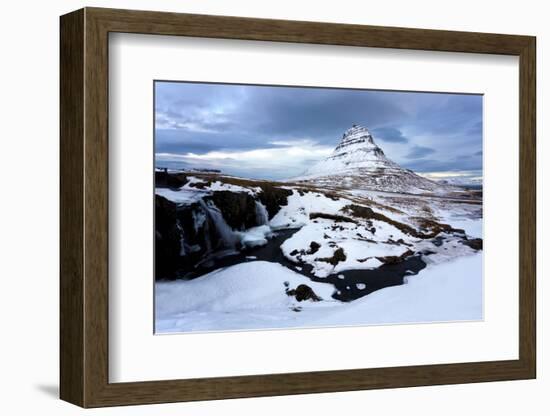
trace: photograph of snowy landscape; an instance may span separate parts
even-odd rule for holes
[[[483,101],[482,95],[325,88],[155,81],[155,227],[155,333],[179,333],[469,321],[483,319],[482,176],[482,135]]]

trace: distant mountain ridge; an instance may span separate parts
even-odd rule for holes
[[[326,186],[362,190],[370,190],[411,193],[428,193],[445,194],[459,191],[456,187],[450,185],[438,183],[418,175],[411,170],[402,167],[388,158],[380,147],[376,144],[372,135],[366,127],[354,125],[343,134],[340,142],[335,148],[331,155],[307,169],[302,176],[291,179],[295,182],[311,183],[317,186]]]

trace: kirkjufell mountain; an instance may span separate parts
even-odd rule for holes
[[[438,183],[418,175],[411,170],[402,167],[388,158],[380,147],[376,144],[372,135],[366,127],[354,125],[343,134],[340,142],[328,157],[312,166],[301,176],[292,180],[296,182],[304,182],[318,186],[365,190],[412,193],[416,194],[425,193],[445,194],[459,190],[452,186]]]

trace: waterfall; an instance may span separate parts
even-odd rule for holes
[[[225,221],[221,212],[213,203],[214,202],[209,201],[206,203],[201,199],[199,202],[200,206],[202,207],[213,224],[225,248],[234,248],[238,240],[238,236]]]
[[[176,226],[179,232],[180,240],[180,250],[179,255],[181,256],[185,256],[186,254],[185,243],[184,232],[179,219],[177,219],[176,222]]]
[[[256,215],[256,219],[257,225],[264,225],[268,224],[269,220],[268,213],[266,207],[260,202],[256,200],[255,201]]]
[[[212,243],[210,237],[210,222],[206,219],[207,215],[206,213],[207,211],[205,209],[204,233],[204,239],[206,251],[207,253],[211,253],[212,251]]]

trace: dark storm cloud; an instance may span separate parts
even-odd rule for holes
[[[431,154],[435,152],[435,149],[427,147],[415,145],[416,146],[413,146],[405,157],[408,159],[419,159]]]
[[[481,137],[482,127],[482,96],[476,95],[442,94],[426,94],[426,98],[433,96],[432,102],[414,117],[411,121],[413,122],[411,126],[415,132],[428,132],[433,135],[468,136],[477,136]]]
[[[353,124],[361,124],[373,127],[387,123],[404,114],[397,104],[386,99],[382,92],[337,89],[245,86],[235,85],[172,83],[157,83],[156,100],[156,119],[159,130],[170,128],[198,132],[234,133],[236,139],[244,135],[254,135],[260,146],[268,144],[262,142],[261,138],[293,138],[314,137],[318,142],[333,145],[344,130]],[[193,100],[192,96],[197,96],[197,100]]]
[[[408,140],[399,129],[391,127],[378,127],[380,128],[370,129],[376,140],[381,140],[387,142],[407,143]]]
[[[354,123],[368,127],[389,158],[412,169],[424,172],[464,169],[481,163],[482,136],[482,97],[469,95],[416,93],[316,88],[305,88],[189,83],[156,82],[155,87],[156,152],[163,164],[217,167],[235,173],[253,175],[260,169],[265,177],[281,177],[300,173],[310,164],[325,157],[338,142],[344,131]],[[462,154],[469,150],[470,157],[456,157],[449,159],[448,155]]]
[[[341,135],[345,129],[354,124],[361,124],[374,127],[393,120],[397,116],[403,115],[401,109],[393,103],[385,100],[376,92],[367,92],[359,93],[353,90],[280,88],[262,88],[250,98],[249,112],[244,113],[244,120],[256,120],[256,126],[264,133],[270,135],[281,135],[291,137],[297,137],[304,136],[313,137],[321,143],[334,144],[335,138]]]
[[[454,171],[476,171],[482,169],[482,161],[480,157],[472,156],[460,156],[449,159],[436,160],[432,159],[426,159],[414,160],[402,163],[403,166],[414,171],[421,172],[431,172]]]
[[[192,153],[203,154],[211,151],[220,150],[249,150],[258,148],[273,147],[266,141],[259,141],[257,135],[247,133],[239,134],[231,132],[194,132],[181,129],[162,129],[156,131],[156,144],[155,149],[156,153]]]

